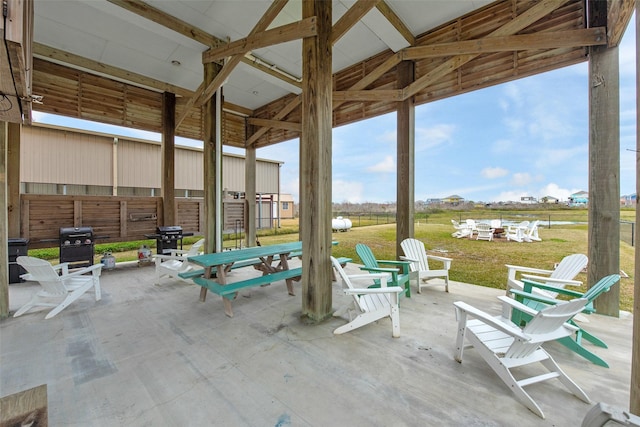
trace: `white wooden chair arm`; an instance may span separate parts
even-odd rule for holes
[[[186,254],[190,251],[189,250],[179,249],[171,249],[170,251],[170,255],[173,256],[178,256]]]
[[[68,274],[69,261],[64,263],[61,263],[57,265],[53,266],[54,270],[57,272],[60,270],[62,270],[62,275],[64,275]]]
[[[530,267],[511,265],[506,265],[506,267],[510,270],[514,271],[518,271],[526,273],[548,274],[550,275],[554,272],[552,270],[548,270]]]
[[[72,272],[67,274],[63,275],[63,278],[79,276],[87,273],[90,272],[95,276],[99,276],[100,275],[103,264],[99,263],[100,264],[94,264],[90,266]]]
[[[451,258],[443,257],[435,255],[431,255],[427,254],[427,260],[433,260],[443,262],[444,266],[445,266],[445,270],[449,270],[452,260]]]
[[[411,258],[404,256],[400,256],[399,258],[404,261],[415,262],[419,262],[419,260]]]
[[[391,277],[391,274],[387,273],[369,273],[365,274],[358,274],[348,275],[349,279],[354,280],[365,280],[369,281],[372,279],[387,279]]]
[[[186,261],[186,258],[182,256],[178,255],[171,255],[159,254],[155,254],[152,256],[154,259],[167,260],[177,260]]]
[[[392,287],[370,288],[359,288],[343,289],[345,295],[360,294],[371,294],[400,293],[406,291],[401,287],[396,286]]]
[[[584,283],[581,281],[568,279],[564,279],[538,276],[527,274],[523,274],[521,278],[531,279],[535,281],[546,282],[559,283],[576,286],[580,286]]]
[[[469,315],[507,334],[525,341],[529,341],[531,338],[524,334],[521,329],[513,324],[504,322],[501,317],[495,317],[464,302],[460,301],[456,301],[454,304],[456,311],[464,315],[463,317],[459,317],[459,322],[466,319],[466,315]]]

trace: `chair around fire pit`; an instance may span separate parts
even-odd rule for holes
[[[26,279],[39,282],[42,289],[33,296],[30,301],[20,308],[12,317],[18,317],[32,308],[37,306],[54,307],[44,318],[49,320],[79,298],[90,289],[94,288],[96,302],[101,299],[100,277],[102,264],[96,264],[69,273],[69,263],[64,263],[54,266],[47,261],[29,256],[19,256],[16,261],[27,271]]]

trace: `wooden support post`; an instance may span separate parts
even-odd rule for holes
[[[637,248],[637,243],[635,243],[635,253],[633,305],[633,313],[637,313],[633,317],[632,352],[631,370],[630,401],[629,408],[630,412],[636,415],[640,415],[640,314],[640,274],[640,252]],[[640,222],[640,206],[637,195],[640,194],[640,73],[636,73],[636,208],[635,221],[636,227]],[[640,1],[636,1],[635,6],[636,42],[636,70],[640,70]]]
[[[8,123],[8,145],[7,158],[8,214],[8,237],[21,237],[21,225],[20,221],[21,217],[20,206],[20,144],[22,125],[18,123]]]
[[[4,121],[0,121],[0,267],[0,305],[0,319],[8,317],[9,311],[9,291],[8,293],[9,281],[8,266],[8,224],[7,181],[7,167],[8,123]]]
[[[246,214],[244,226],[245,234],[246,246],[251,247],[256,246],[256,173],[256,150],[255,146],[250,146],[246,148],[245,159],[245,186]]]
[[[216,154],[216,97],[211,97],[203,106],[204,128],[203,155],[204,181],[204,221],[205,253],[214,253],[217,240],[220,236],[216,236],[216,201],[222,195],[215,192],[217,171],[215,158]],[[209,84],[215,77],[222,67],[214,63],[204,65],[204,80],[205,84]]]
[[[301,202],[300,233],[303,244],[302,269],[302,314],[313,322],[318,322],[331,316],[332,300],[332,282],[330,257],[332,245],[331,223],[332,215],[331,185],[332,175],[331,161],[332,149],[332,53],[331,38],[332,16],[332,2],[321,0],[302,0],[302,19],[317,16],[317,36],[304,38],[302,51],[303,63],[302,124],[300,155],[301,159],[300,176],[300,198]]]
[[[618,47],[591,47],[590,51],[589,70],[590,93],[589,172],[588,252],[589,261],[588,270],[588,287],[606,275],[619,273],[620,235],[620,174],[619,101],[619,58]],[[599,296],[594,302],[597,313],[619,317],[619,305],[620,285],[616,284],[610,291]]]
[[[164,225],[176,225],[175,180],[175,109],[176,103],[175,94],[168,92],[164,92],[162,98],[162,159],[161,163],[162,177],[162,183],[161,194],[163,201],[163,207]]]
[[[400,244],[403,240],[414,236],[415,160],[415,108],[413,96],[406,100],[398,103],[397,110],[397,196],[396,249],[396,258],[403,254]],[[401,89],[414,82],[414,62],[405,61],[398,64],[398,88]]]

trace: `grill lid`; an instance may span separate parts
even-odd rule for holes
[[[182,227],[180,226],[161,226],[157,227],[157,233],[163,235],[171,234],[173,235],[177,235],[182,234]]]
[[[92,237],[93,233],[92,227],[60,227],[60,238],[79,237]]]

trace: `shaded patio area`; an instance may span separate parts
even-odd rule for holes
[[[501,291],[452,281],[449,294],[435,287],[400,302],[401,338],[393,339],[388,318],[338,337],[332,331],[346,321],[335,317],[312,327],[301,322],[300,284],[296,284],[297,297],[288,296],[283,282],[243,291],[233,303],[234,318],[226,317],[219,297],[210,293],[205,303],[198,301],[200,287],[163,278],[159,286],[154,285],[154,269],[131,263],[102,273],[102,300],[96,303],[88,293],[53,319],[44,321],[44,312],[33,312],[0,322],[1,397],[42,384],[48,384],[49,425],[113,426],[117,425],[321,426],[531,425],[578,426],[591,406],[576,399],[557,380],[533,385],[527,389],[546,414],[545,421],[525,408],[473,350],[466,351],[463,365],[454,361],[456,325],[453,301],[461,300],[498,315]],[[593,365],[555,342],[546,347],[563,369],[585,390],[594,403],[600,401],[627,408],[629,400],[631,360],[632,320],[628,314],[618,318],[590,315],[588,329],[605,339],[611,348],[594,350],[610,364],[610,370]],[[11,312],[15,311],[39,287],[30,283],[10,285]],[[333,283],[333,309],[350,302],[340,291],[341,283]],[[232,275],[256,274],[252,269],[238,269]],[[347,272],[357,272],[356,264],[349,264]]]

